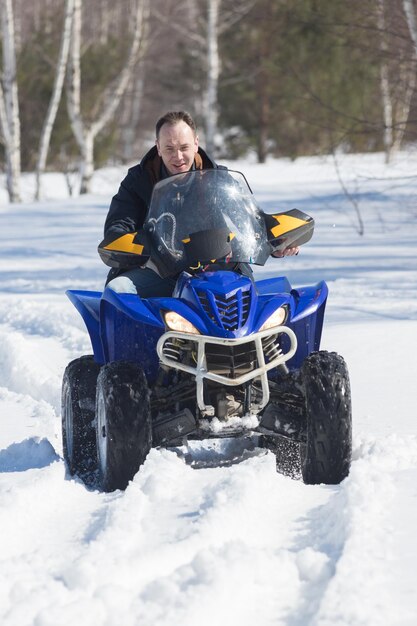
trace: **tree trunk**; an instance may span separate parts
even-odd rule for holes
[[[3,56],[3,87],[0,82],[0,123],[4,139],[6,163],[6,176],[7,186],[10,202],[20,202],[20,176],[21,172],[20,135],[20,124],[17,81],[16,76],[16,60],[14,34],[14,28],[12,0],[3,0],[1,7],[2,48]]]
[[[207,44],[208,67],[207,80],[206,111],[206,145],[207,149],[210,153],[215,154],[216,147],[215,140],[217,132],[218,114],[218,84],[220,68],[220,62],[218,48],[218,34],[219,24],[218,24],[220,0],[208,0]]]
[[[61,98],[68,58],[71,37],[71,33],[74,10],[74,0],[66,0],[66,8],[63,32],[62,37],[53,90],[47,114],[44,123],[40,139],[38,157],[36,172],[36,189],[35,196],[38,201],[41,195],[41,175],[45,169],[52,131]]]
[[[400,73],[405,74],[402,82],[406,85],[405,91],[396,117],[400,119],[400,123],[395,125],[398,129],[393,133],[392,144],[390,151],[390,157],[400,149],[405,132],[409,115],[413,95],[416,83],[416,71],[414,62],[410,65],[406,63],[404,71]],[[417,24],[415,8],[412,0],[403,0],[403,6],[410,35],[413,49],[413,54],[415,60],[417,57]],[[383,2],[383,0],[378,1]]]
[[[125,163],[132,159],[135,152],[135,142],[137,138],[137,129],[142,111],[142,105],[144,89],[144,74],[143,67],[139,67],[138,75],[134,80],[134,86],[129,96],[129,100],[127,110],[126,120],[123,126],[121,135],[122,137],[122,158]]]
[[[268,142],[269,124],[270,110],[269,97],[267,85],[267,78],[264,72],[261,71],[259,77],[258,86],[259,84],[259,117],[258,144],[257,154],[259,163],[265,163],[268,153]]]
[[[389,75],[389,70],[387,60],[387,55],[388,47],[386,39],[387,35],[386,29],[384,0],[378,0],[377,7],[377,21],[379,33],[379,46],[381,54],[380,68],[380,85],[382,100],[384,128],[383,137],[385,156],[385,161],[389,163],[391,156],[391,152],[393,144],[393,109],[390,86]]]
[[[257,77],[258,109],[258,122],[257,153],[259,163],[265,163],[268,153],[268,146],[270,117],[269,83],[270,79],[266,66],[269,61],[270,53],[270,49],[269,36],[264,36],[260,32],[259,49],[259,69]],[[264,19],[268,19],[269,15],[269,6],[265,15],[263,15]]]
[[[72,33],[69,53],[67,79],[67,107],[72,130],[81,152],[82,152],[84,141],[84,130],[80,107],[81,103],[81,71],[80,56],[81,52],[82,0],[74,0],[73,18],[72,27]]]
[[[395,154],[396,152],[400,150],[405,133],[409,116],[413,96],[416,84],[416,79],[417,79],[415,66],[413,64],[411,68],[406,68],[407,75],[404,79],[406,86],[405,94],[404,94],[403,99],[398,108],[398,117],[401,121],[394,134],[394,139],[391,151],[391,155]]]
[[[70,51],[67,96],[68,111],[72,130],[80,150],[83,161],[81,168],[81,180],[80,193],[90,193],[92,176],[94,171],[94,142],[96,137],[113,118],[129,83],[136,63],[146,43],[147,35],[148,11],[148,0],[137,0],[136,10],[133,31],[133,38],[128,58],[116,84],[112,89],[108,89],[108,94],[104,101],[101,113],[96,120],[88,126],[84,124],[81,113],[81,68],[80,64],[82,5],[82,0],[74,0],[74,8],[73,31]]]
[[[84,136],[84,142],[82,154],[83,161],[82,165],[80,194],[90,193],[92,179],[94,172],[94,141],[95,137],[91,128],[86,129]]]
[[[416,14],[413,2],[413,0],[403,0],[403,6],[411,38],[413,43],[415,55],[417,56],[417,21]]]

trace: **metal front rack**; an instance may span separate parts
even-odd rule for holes
[[[274,329],[270,329],[242,338],[220,338],[201,335],[170,331],[162,335],[157,344],[157,352],[161,363],[169,367],[187,372],[195,377],[196,383],[196,395],[198,407],[203,415],[210,416],[214,415],[216,409],[211,405],[206,405],[204,401],[204,390],[203,383],[204,379],[210,380],[226,386],[240,386],[251,380],[259,379],[262,387],[262,397],[259,403],[252,407],[257,413],[266,406],[270,396],[267,372],[286,362],[295,354],[297,347],[297,340],[294,332],[289,327],[281,326]],[[256,355],[256,366],[248,372],[234,377],[227,376],[210,371],[207,366],[206,351],[206,344],[234,347],[249,344],[254,344]],[[171,350],[171,346],[174,339],[184,340],[195,344],[196,362],[195,366],[185,364],[173,357]],[[284,353],[281,349],[277,350],[275,356],[270,355],[266,363],[264,348],[266,338],[268,346],[278,339],[279,334],[286,334],[290,341],[290,349]]]

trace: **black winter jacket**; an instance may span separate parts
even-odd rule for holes
[[[127,175],[121,183],[117,193],[112,199],[104,227],[104,239],[107,241],[118,238],[127,233],[132,233],[141,229],[146,218],[154,185],[162,179],[162,160],[158,155],[156,145],[144,157],[139,164],[129,169]],[[203,149],[199,148],[195,158],[194,165],[197,169],[216,169],[223,166],[218,166]],[[107,282],[124,272],[123,268],[112,268],[108,275]]]

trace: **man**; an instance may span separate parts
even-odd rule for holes
[[[194,121],[186,111],[167,112],[156,124],[156,145],[145,155],[140,164],[131,168],[120,186],[118,193],[113,197],[104,227],[104,239],[98,249],[113,245],[112,249],[116,251],[117,241],[121,241],[121,250],[123,250],[123,235],[139,231],[144,224],[154,185],[166,177],[195,169],[217,169],[217,165],[198,144],[198,138]],[[175,278],[160,278],[154,270],[147,267],[138,267],[130,269],[121,267],[110,270],[108,277],[108,286],[119,292],[137,293],[143,297],[162,296],[170,296],[176,283]]]
[[[129,253],[139,249],[132,235],[137,233],[143,226],[149,206],[153,188],[156,183],[169,176],[197,169],[215,169],[219,167],[199,145],[195,122],[187,111],[167,112],[156,124],[156,145],[147,153],[139,164],[129,169],[128,174],[122,182],[117,194],[113,197],[105,223],[104,238],[99,247],[99,251],[102,256],[110,250],[114,252]],[[124,267],[122,262],[110,270],[107,281],[108,286],[117,292],[138,293],[141,297],[171,296],[176,281],[174,277],[162,278],[151,267]],[[293,254],[297,252],[293,247],[284,254]]]

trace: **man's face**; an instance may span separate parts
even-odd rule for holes
[[[195,155],[198,149],[198,137],[194,135],[193,130],[184,121],[180,121],[174,125],[164,124],[161,128],[159,134],[159,138],[156,142],[158,153],[170,175],[181,173],[189,171],[192,166]]]

